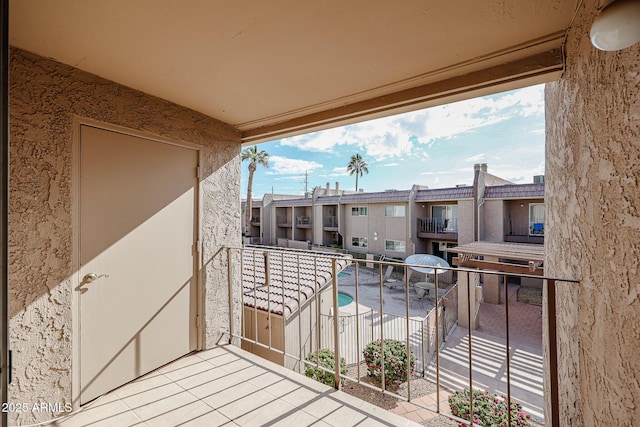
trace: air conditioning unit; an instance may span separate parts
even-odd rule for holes
[[[439,242],[439,251],[443,252],[447,250],[447,243],[445,242]]]

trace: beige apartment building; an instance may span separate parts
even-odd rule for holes
[[[415,185],[409,190],[389,190],[381,192],[347,192],[335,187],[316,188],[309,197],[266,194],[262,200],[254,200],[253,205],[251,243],[302,249],[314,247],[330,247],[390,258],[404,259],[413,253],[430,253],[451,261],[454,254],[446,249],[473,241],[508,242],[544,244],[544,185],[542,176],[536,176],[530,184],[515,184],[488,173],[487,164],[476,164],[474,168],[474,185],[434,189]]]
[[[249,145],[545,82],[546,154],[544,209],[545,275],[580,281],[557,286],[557,370],[544,369],[546,390],[555,382],[559,392],[546,402],[546,414],[556,408],[554,425],[634,425],[640,417],[640,381],[638,333],[640,322],[640,208],[638,160],[640,156],[640,43],[611,52],[596,49],[590,41],[590,29],[608,7],[623,1],[439,2],[426,11],[423,2],[378,2],[366,8],[359,3],[283,2],[162,2],[84,2],[14,1],[2,27],[12,31],[2,42],[8,52],[2,81],[10,81],[4,111],[4,147],[10,150],[8,194],[2,198],[10,233],[4,244],[5,261],[1,395],[12,402],[60,402],[78,409],[96,395],[115,388],[182,354],[219,347],[240,324],[242,277],[224,256],[229,246],[241,246],[240,188],[241,150]],[[311,206],[314,242],[327,244],[331,235],[347,237],[337,193],[335,202]],[[458,240],[463,239],[462,217],[471,207],[474,225],[488,221],[492,200],[487,191],[458,202]],[[52,420],[60,411],[1,414],[16,426]],[[496,204],[507,219],[531,200],[514,198]],[[92,208],[101,215],[100,221],[83,221]],[[497,238],[508,229],[504,223],[490,233]],[[105,149],[87,158],[86,146]],[[182,238],[178,247],[169,237]],[[136,190],[136,197],[119,198]]]

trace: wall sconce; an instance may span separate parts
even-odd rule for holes
[[[374,241],[375,239],[377,242],[378,238],[378,233],[376,232],[373,233],[374,237]]]
[[[591,42],[596,48],[606,51],[616,51],[624,49],[631,46],[636,43],[640,42],[640,1],[636,0],[617,0],[605,7],[594,21],[591,28],[590,35]]]
[[[523,203],[520,203],[520,206],[521,208],[525,206],[524,205]]]

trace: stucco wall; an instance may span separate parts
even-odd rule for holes
[[[192,111],[113,83],[70,67],[12,48],[10,70],[10,301],[10,337],[13,354],[13,381],[10,387],[10,400],[14,402],[39,403],[70,403],[72,382],[72,221],[72,148],[74,115],[138,130],[149,134],[203,145],[201,171],[203,257],[206,263],[205,339],[207,347],[216,344],[222,328],[228,326],[226,260],[212,257],[222,244],[240,244],[240,142],[238,133],[230,126]],[[11,414],[11,423],[24,424],[48,419],[52,414],[29,412],[25,414]]]
[[[588,32],[596,13],[597,1],[587,0],[580,8],[568,36],[566,70],[560,81],[546,85],[546,190],[545,271],[546,275],[583,279],[580,285],[559,284],[558,333],[560,345],[561,425],[636,426],[640,415],[640,84],[640,43],[619,52],[600,52],[590,45]]]
[[[481,240],[492,242],[502,242],[504,239],[504,200],[485,200],[481,208],[482,213],[480,217],[481,224]]]

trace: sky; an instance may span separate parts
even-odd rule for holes
[[[346,167],[352,155],[359,153],[368,164],[369,173],[359,177],[358,186],[368,192],[409,189],[415,184],[436,188],[453,187],[460,184],[471,185],[473,180],[473,164],[487,163],[489,173],[516,183],[532,183],[534,175],[544,175],[545,141],[544,84],[449,104],[259,144],[257,149],[269,152],[269,168],[259,166],[254,176],[253,197],[259,199],[266,193],[301,195],[305,192],[305,172],[308,177],[308,190],[330,183],[333,189],[338,181],[341,190],[355,190],[355,175],[349,176]],[[242,197],[246,196],[248,169],[248,161],[242,163]]]

